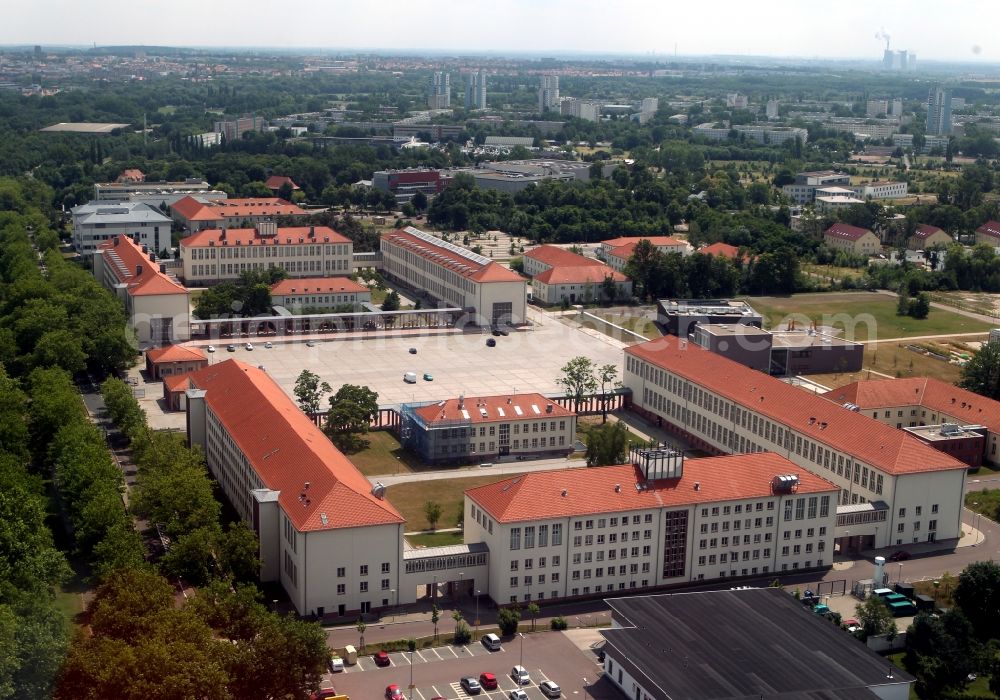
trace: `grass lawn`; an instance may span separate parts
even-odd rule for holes
[[[840,280],[849,276],[858,277],[865,273],[864,268],[854,268],[829,265],[807,264],[803,264],[801,269],[805,272],[810,273],[826,279],[831,278],[835,280]]]
[[[434,500],[442,506],[442,514],[438,527],[455,527],[464,506],[464,493],[466,489],[500,481],[498,476],[480,476],[442,480],[420,481],[394,485],[387,488],[386,497],[400,512],[406,520],[406,527],[409,531],[428,529],[429,525],[426,520],[423,510],[425,501]],[[504,474],[503,478],[514,476],[516,472]]]
[[[460,531],[452,532],[439,532],[430,534],[412,535],[405,537],[414,547],[432,547],[462,544],[463,540],[463,533]]]
[[[350,455],[350,459],[365,476],[377,476],[431,469],[422,463],[417,456],[402,448],[396,436],[388,431],[382,430],[368,433],[366,437],[369,443],[369,447],[357,453]]]
[[[989,676],[985,674],[981,674],[972,682],[967,685],[962,693],[956,692],[950,693],[947,697],[954,698],[968,698],[976,700],[982,700],[998,697],[989,690]],[[905,656],[905,652],[900,652],[891,654],[887,657],[899,668],[907,670],[911,675],[915,675],[913,671],[907,668],[904,662]],[[910,700],[918,700],[919,698],[915,691],[915,682],[910,688],[910,692],[909,696]]]
[[[746,300],[764,317],[764,328],[784,326],[789,316],[796,318],[799,329],[809,321],[845,330],[844,337],[857,340],[901,338],[930,335],[941,335],[989,331],[991,325],[944,310],[932,309],[927,318],[922,320],[896,315],[897,302],[894,298],[867,292],[855,293],[805,294],[786,297],[759,297]]]
[[[893,377],[927,376],[951,383],[955,383],[961,378],[961,368],[957,365],[909,350],[905,347],[906,343],[894,342],[871,343],[865,346],[863,370],[859,372],[809,375],[809,379],[832,388],[843,386],[856,381],[884,379],[879,373]]]
[[[593,428],[598,427],[602,424],[602,420],[600,416],[580,416],[577,422],[577,439],[586,444],[589,433]],[[645,445],[646,441],[637,435],[629,431],[627,441],[627,449],[634,445]]]
[[[606,313],[602,314],[596,314],[610,322],[637,333],[649,339],[653,339],[661,337],[662,333],[653,320],[646,316],[639,316]]]
[[[984,489],[981,491],[972,491],[966,494],[964,501],[966,507],[975,512],[979,513],[988,518],[994,519],[1000,510],[1000,489]]]

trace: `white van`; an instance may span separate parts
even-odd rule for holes
[[[490,633],[483,636],[481,641],[484,647],[491,651],[501,651],[501,640],[496,634]]]
[[[417,376],[415,372],[405,372],[403,378],[405,383],[415,384],[417,381]]]

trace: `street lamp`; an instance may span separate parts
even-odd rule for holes
[[[410,696],[412,699],[414,687],[413,678],[413,663],[412,659],[413,653],[413,649],[409,649],[410,674],[410,681],[409,686]]]
[[[975,538],[974,545],[978,544],[979,540],[979,525],[981,525],[981,514],[978,510],[979,502],[974,502],[970,504],[977,510],[974,510],[976,516],[973,520],[973,528],[976,533]]]
[[[460,583],[458,591],[458,594],[459,598],[462,594],[464,581],[464,572],[460,572],[459,574],[460,578]]]
[[[392,598],[393,600],[392,617],[392,621],[394,621],[396,602],[396,591],[395,589],[391,589]]]
[[[477,640],[478,634],[478,628],[480,623],[479,614],[479,597],[481,593],[481,590],[476,590],[476,603],[475,626],[475,635],[473,641]]]
[[[432,604],[436,603],[436,595],[437,589],[436,580],[436,576],[433,577],[432,592]]]
[[[583,686],[584,696],[584,700],[587,700],[587,689],[588,679],[584,676],[583,681],[584,685]]]

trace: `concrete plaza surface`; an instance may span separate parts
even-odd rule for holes
[[[536,316],[531,327],[495,338],[496,347],[487,347],[488,332],[420,332],[324,335],[270,338],[274,348],[264,349],[265,338],[250,338],[255,350],[247,351],[244,346],[247,339],[215,341],[216,352],[209,355],[212,363],[234,358],[263,367],[291,397],[296,378],[303,369],[312,370],[335,389],[345,383],[367,386],[378,393],[381,406],[413,401],[436,401],[464,394],[468,396],[534,392],[548,393],[560,391],[557,381],[562,366],[572,357],[583,354],[597,365],[613,364],[622,370],[623,344],[605,336],[595,336],[549,318]],[[417,384],[406,384],[402,379],[405,372],[416,372]],[[187,345],[204,348],[208,342],[193,341]],[[237,346],[235,352],[225,351],[230,341]],[[434,381],[423,381],[423,373],[431,373]],[[316,341],[312,348],[305,343],[311,338]]]

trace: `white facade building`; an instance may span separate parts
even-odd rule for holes
[[[849,547],[859,538],[879,548],[898,543],[955,539],[961,535],[961,517],[967,465],[926,445],[915,438],[875,420],[674,337],[667,337],[627,348],[623,384],[633,391],[633,408],[667,430],[683,436],[695,447],[714,453],[741,453],[774,450],[802,468],[833,482],[841,491],[836,535]]]
[[[349,239],[328,227],[316,226],[277,228],[274,223],[259,223],[257,228],[205,229],[180,240],[180,252],[183,278],[189,286],[207,285],[237,279],[242,271],[265,270],[272,267],[284,269],[292,278],[335,276],[347,276],[353,272],[353,244]]]
[[[894,181],[874,181],[851,187],[851,188],[858,198],[865,199],[885,199],[906,197],[908,192],[908,183],[904,181],[900,182]]]
[[[522,324],[526,318],[526,279],[490,259],[411,227],[404,229],[383,233],[380,245],[382,257],[380,269],[389,276],[402,282],[414,290],[427,293],[434,298],[451,306],[468,309],[476,314],[476,322],[482,325],[494,325],[499,323]]]
[[[538,91],[538,112],[542,113],[549,110],[558,109],[560,101],[559,88],[559,75],[541,75]]]
[[[102,243],[123,235],[133,238],[137,236],[140,244],[145,245],[157,253],[171,245],[171,220],[154,207],[141,202],[102,202],[96,201],[72,208],[72,239],[75,250],[82,254],[94,251]]]

